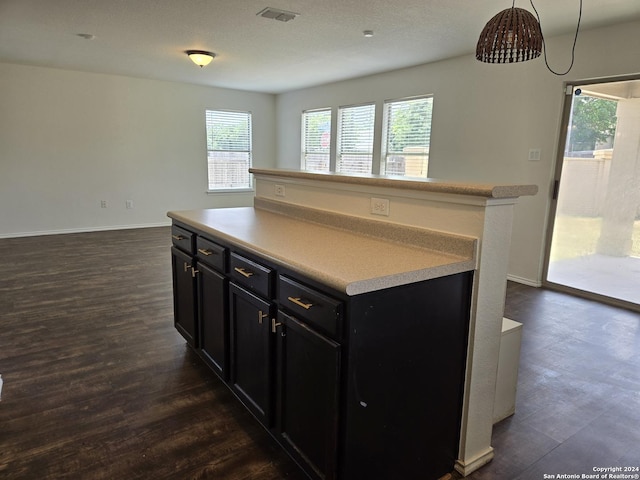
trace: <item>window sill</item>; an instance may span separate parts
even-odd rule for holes
[[[244,194],[249,193],[255,193],[255,189],[253,188],[231,188],[229,189],[224,189],[208,190],[205,192],[207,195],[226,194],[231,194],[240,193]]]

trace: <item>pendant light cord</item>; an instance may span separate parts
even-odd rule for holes
[[[544,58],[546,66],[550,72],[558,76],[563,76],[567,74],[572,68],[574,64],[575,56],[575,50],[580,27],[581,20],[582,14],[583,0],[580,0],[579,5],[579,13],[576,31],[573,43],[571,57],[571,62],[569,67],[566,71],[561,73],[553,70],[549,65],[547,58],[547,52],[545,40],[543,34],[542,37],[543,48],[544,54]],[[531,5],[537,16],[538,22],[541,26],[540,16],[532,0],[530,0]]]

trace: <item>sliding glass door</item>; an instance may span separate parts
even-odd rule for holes
[[[565,110],[565,121],[562,132],[566,139],[560,161],[555,185],[552,233],[546,261],[546,284],[619,303],[640,307],[640,79],[569,87]]]

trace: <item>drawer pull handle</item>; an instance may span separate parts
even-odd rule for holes
[[[239,267],[235,267],[234,270],[245,277],[245,278],[249,278],[254,275],[254,274],[255,273],[246,271],[244,268]]]
[[[185,240],[183,239],[187,238],[181,235],[172,235],[172,238],[178,241]]]
[[[198,249],[198,252],[206,256],[210,256],[210,255],[214,254],[214,252],[210,250],[202,249]]]
[[[268,315],[267,313],[263,313],[260,309],[258,312],[258,321],[261,326],[264,318],[268,317]]]
[[[195,270],[192,266],[191,271],[192,278],[196,278],[196,277],[199,272],[200,271],[196,269]]]
[[[191,267],[192,269],[192,265],[186,262],[184,262],[184,270],[185,274]]]
[[[271,329],[272,333],[276,333],[276,331],[277,327],[283,325],[279,322],[277,322],[275,318],[272,318],[271,321]]]
[[[307,310],[309,310],[312,306],[313,308],[313,303],[304,303],[301,299],[300,297],[288,297],[288,300],[297,305]]]

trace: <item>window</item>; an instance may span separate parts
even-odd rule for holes
[[[406,100],[385,102],[384,111],[385,124],[384,131],[383,159],[381,173],[388,175],[397,175],[427,178],[430,141],[433,97],[422,97]]]
[[[383,175],[392,175],[427,178],[428,172],[433,102],[433,95],[424,95],[395,100],[386,101],[382,104],[371,103],[337,108],[337,127],[333,124],[332,107],[303,111],[302,116],[301,168],[308,171],[335,172],[350,174],[364,174],[379,173]],[[375,123],[376,109],[383,114],[382,122]]]
[[[345,107],[339,108],[338,143],[336,163],[336,171],[343,173],[367,174],[372,172],[375,108],[375,104]]]
[[[331,109],[304,111],[302,117],[302,168],[305,170],[330,172],[330,154],[331,132]]]
[[[253,187],[249,171],[252,157],[251,112],[246,112],[207,110],[206,116],[208,170],[208,190],[244,189]]]

